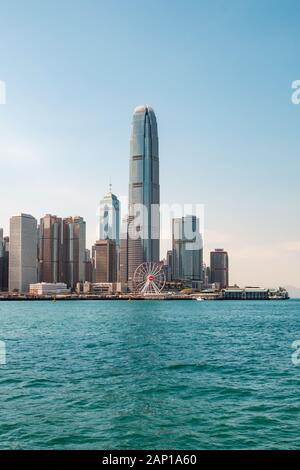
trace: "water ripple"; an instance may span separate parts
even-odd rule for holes
[[[246,448],[283,449],[297,449],[300,445],[298,434],[300,369],[291,363],[291,344],[300,333],[299,301],[277,302],[141,302],[137,303],[115,302],[62,302],[2,303],[0,311],[1,339],[7,342],[7,365],[0,368],[0,449],[128,449],[132,448],[157,449],[242,449]]]

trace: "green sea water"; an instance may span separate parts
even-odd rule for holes
[[[292,342],[300,338],[300,300],[270,302],[214,301],[199,302],[169,301],[134,301],[0,302],[0,339],[6,343],[6,365],[0,365],[0,449],[242,449],[246,448],[279,449],[300,449],[300,367],[292,363]]]

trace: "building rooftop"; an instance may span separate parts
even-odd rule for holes
[[[20,213],[13,215],[12,218],[17,217],[25,217],[29,218],[34,219],[34,217],[32,215],[24,213]]]
[[[150,111],[154,112],[153,108],[147,105],[139,105],[141,106],[137,106],[134,110],[134,114],[142,112],[146,112],[147,110]]]

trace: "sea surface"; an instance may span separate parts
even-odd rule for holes
[[[300,339],[300,300],[284,301],[130,301],[0,302],[0,339],[6,343],[6,365],[0,365],[0,449],[285,449],[300,449],[300,366],[294,365],[291,359],[293,342]]]

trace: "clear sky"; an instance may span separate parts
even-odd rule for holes
[[[231,283],[271,286],[292,284],[300,287],[300,224],[299,215],[300,171],[299,155],[300,107],[291,103],[291,82],[300,78],[299,46],[300,42],[299,1],[265,0],[151,0],[12,0],[0,3],[0,77],[7,85],[7,105],[0,105],[0,149],[1,199],[0,224],[7,234],[10,215],[23,211],[39,218],[47,212],[62,216],[81,215],[87,220],[88,247],[95,239],[97,201],[107,192],[110,177],[116,195],[127,195],[128,182],[130,125],[133,109],[144,102],[151,105],[156,112],[160,139],[161,201],[165,203],[205,203],[205,259],[211,248],[222,247],[230,251]]]

